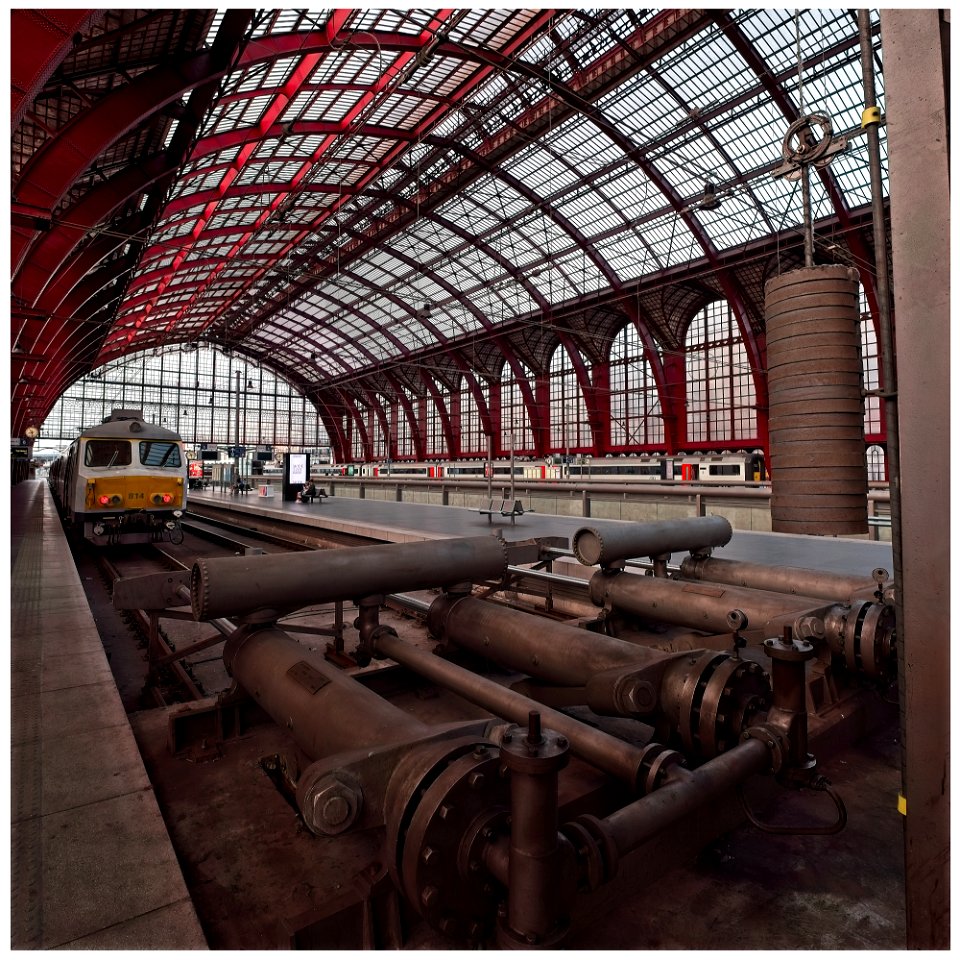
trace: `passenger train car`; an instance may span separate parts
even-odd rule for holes
[[[102,423],[85,429],[71,444],[66,454],[55,460],[50,469],[49,483],[68,531],[97,545],[150,542],[166,538],[178,543],[182,536],[179,519],[186,504],[186,479],[187,463],[182,440],[176,432],[144,422],[141,410],[115,409]]]
[[[633,483],[638,482],[685,482],[721,485],[757,484],[767,479],[763,453],[754,452],[709,455],[633,456],[588,459],[559,456],[536,460],[514,460],[513,475],[515,479],[556,481]],[[310,471],[315,480],[324,477],[404,478],[484,480],[491,476],[496,480],[511,478],[510,460],[485,461],[460,461],[351,463],[314,466]]]

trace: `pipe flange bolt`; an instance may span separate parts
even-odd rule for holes
[[[334,836],[349,830],[356,821],[362,809],[363,797],[359,782],[353,777],[343,771],[326,775],[319,779],[309,790],[302,803],[302,811],[305,823],[312,832],[320,836]]]
[[[744,742],[751,739],[759,739],[766,745],[770,754],[771,765],[770,772],[777,775],[784,767],[789,750],[789,746],[786,738],[782,732],[770,724],[759,724],[750,727],[741,734],[740,742]]]

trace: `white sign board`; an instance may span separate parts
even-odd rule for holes
[[[307,470],[308,454],[289,454],[289,481],[291,484],[307,482]]]

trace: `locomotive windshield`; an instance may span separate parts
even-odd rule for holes
[[[130,441],[106,439],[91,439],[86,443],[84,458],[85,465],[89,467],[105,467],[130,465],[131,461],[131,446]]]
[[[140,441],[139,447],[140,461],[142,465],[161,468],[179,468],[181,464],[180,450],[177,444],[169,441],[151,440]]]

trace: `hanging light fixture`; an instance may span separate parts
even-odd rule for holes
[[[721,199],[717,196],[715,185],[710,181],[704,182],[704,194],[702,199],[698,205],[700,209],[707,210],[713,210],[721,207]]]

